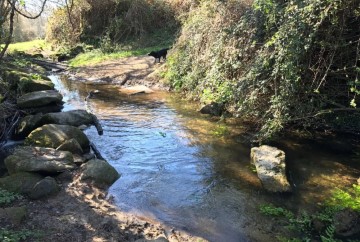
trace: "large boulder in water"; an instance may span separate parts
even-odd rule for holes
[[[208,114],[212,116],[221,116],[224,110],[224,105],[219,103],[213,102],[204,106],[200,109],[200,113],[204,114]]]
[[[56,149],[66,141],[71,139],[75,139],[79,143],[81,147],[84,152],[90,152],[90,142],[86,135],[82,131],[76,127],[67,125],[48,124],[38,128],[31,132],[25,140],[25,144],[29,145],[47,147],[54,148]]]
[[[62,98],[63,98],[61,94],[54,90],[48,90],[44,91],[39,91],[28,93],[22,96],[17,99],[17,106],[20,108],[36,108],[45,106],[50,105],[57,105],[62,104]]]
[[[113,167],[107,162],[103,160],[97,159],[93,159],[89,161],[81,168],[83,169],[81,177],[81,180],[88,180],[92,181],[95,185],[102,186],[109,186],[113,184],[116,180],[120,178],[121,175],[117,172],[115,168]]]
[[[5,164],[10,174],[21,172],[37,172],[46,173],[50,174],[63,172],[70,169],[75,169],[76,167],[71,153],[67,151],[59,151],[51,148],[35,147],[25,146],[27,147],[20,147],[16,148],[13,154],[9,156],[5,159]]]
[[[251,149],[251,162],[256,166],[257,174],[262,183],[263,187],[267,190],[273,192],[287,192],[291,191],[291,187],[287,179],[286,175],[285,152],[274,147],[264,145],[259,147],[255,147]]]

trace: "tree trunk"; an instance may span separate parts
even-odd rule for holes
[[[14,23],[15,9],[15,4],[17,0],[12,0],[11,8],[10,13],[10,17],[9,19],[10,23],[9,28],[9,32],[6,40],[5,45],[1,51],[0,54],[0,63],[8,47],[12,40],[13,31],[14,27]]]

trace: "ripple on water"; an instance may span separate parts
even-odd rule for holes
[[[258,212],[258,205],[270,202],[297,210],[301,206],[312,206],[319,198],[315,194],[330,192],[330,187],[337,183],[350,184],[359,173],[358,169],[352,170],[342,160],[349,160],[349,156],[341,156],[328,152],[318,152],[315,146],[297,145],[296,149],[283,145],[287,154],[292,177],[297,186],[294,194],[290,196],[268,194],[261,189],[261,184],[249,165],[249,154],[250,146],[236,141],[236,134],[243,132],[241,126],[218,123],[196,113],[197,108],[166,93],[157,93],[131,97],[119,94],[116,89],[109,86],[96,86],[79,83],[62,78],[52,77],[57,89],[61,90],[67,102],[65,110],[85,107],[84,99],[90,90],[99,89],[101,93],[89,102],[89,106],[99,118],[104,130],[104,136],[99,136],[94,126],[85,131],[104,156],[123,176],[108,191],[114,196],[117,204],[121,209],[132,211],[142,216],[147,216],[158,219],[169,225],[189,231],[213,241],[272,241],[272,221],[264,219]],[[295,144],[297,142],[291,141],[287,143]],[[344,177],[349,177],[348,181]]]

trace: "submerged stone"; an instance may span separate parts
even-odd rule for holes
[[[259,147],[255,147],[251,149],[251,162],[255,165],[258,176],[264,188],[269,191],[274,192],[290,192],[291,188],[290,184],[287,179],[285,171],[286,171],[285,156],[285,152],[274,147],[264,145]]]
[[[204,106],[200,109],[200,113],[204,114],[208,114],[214,116],[221,116],[224,110],[224,106],[225,105],[221,104],[215,102],[213,102]]]

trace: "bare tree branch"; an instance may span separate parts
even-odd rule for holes
[[[9,0],[8,1],[11,5],[13,9],[15,9],[16,12],[20,15],[26,18],[31,19],[35,19],[39,17],[40,17],[43,12],[44,11],[47,0],[44,0],[42,4],[40,12],[36,15],[35,16],[31,16],[27,15],[16,8],[16,4],[15,6],[17,0],[15,1],[13,1],[13,3]]]

